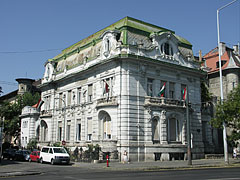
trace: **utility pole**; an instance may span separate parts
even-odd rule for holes
[[[188,87],[186,87],[186,110],[187,126],[187,140],[188,144],[187,151],[188,165],[192,165],[191,149],[191,132],[190,127],[191,129],[190,125],[189,110],[189,98]]]
[[[222,75],[222,68],[221,57],[222,53],[220,47],[220,31],[219,18],[219,14],[220,10],[225,9],[223,8],[227,7],[237,1],[238,0],[235,0],[223,6],[218,9],[217,10],[217,29],[218,41],[218,45],[219,61],[219,66],[220,82],[220,87],[221,99],[220,103],[222,104],[224,99],[223,92]],[[224,119],[223,121],[223,134],[224,150],[224,155],[225,163],[228,164],[229,164],[228,149],[227,139],[226,130],[226,125]]]

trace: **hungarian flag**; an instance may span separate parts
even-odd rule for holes
[[[105,94],[109,92],[109,86],[107,82],[105,81],[104,80],[105,83],[104,90],[103,94]]]
[[[158,95],[159,96],[164,97],[165,88],[166,84],[166,82],[165,82],[162,87]]]
[[[38,102],[38,103],[32,106],[33,107],[34,107],[38,110],[40,110],[41,107],[44,102],[44,100],[43,102],[40,98]]]
[[[185,87],[183,90],[183,100],[186,100],[187,96],[187,89]]]

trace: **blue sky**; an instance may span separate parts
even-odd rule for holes
[[[198,55],[198,51],[202,49],[203,55],[217,46],[217,37],[216,10],[221,7],[232,1],[230,0],[131,0],[35,0],[0,0],[0,84],[5,94],[17,89],[16,78],[26,78],[39,79],[43,77],[44,69],[44,63],[49,59],[60,53],[64,49],[84,38],[127,16],[132,17],[162,27],[173,30],[176,34],[185,38],[193,44],[194,55]],[[220,11],[220,28],[221,40],[231,47],[240,41],[240,0],[230,6]]]

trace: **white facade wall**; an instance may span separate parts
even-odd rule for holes
[[[42,93],[42,100],[44,101],[38,122],[39,131],[39,140],[41,144],[52,144],[57,142],[66,141],[66,145],[73,148],[77,146],[86,149],[88,144],[99,144],[103,152],[118,152],[118,159],[122,160],[122,154],[126,151],[130,160],[135,161],[169,160],[177,158],[184,158],[187,152],[186,123],[186,108],[185,103],[182,99],[182,85],[188,86],[189,98],[191,105],[190,113],[193,153],[193,157],[198,158],[203,156],[203,151],[201,115],[200,109],[201,105],[200,82],[201,73],[198,71],[197,66],[191,59],[186,59],[180,52],[177,38],[169,33],[162,33],[159,35],[154,35],[148,43],[152,43],[152,47],[148,49],[140,49],[135,46],[119,46],[114,33],[121,33],[116,31],[108,31],[101,34],[102,40],[96,44],[70,56],[65,59],[58,62],[49,61],[45,67],[45,72],[41,87]],[[173,54],[167,55],[160,51],[160,46],[168,41],[172,48]],[[166,82],[166,95],[162,98],[157,96],[162,86],[162,81]],[[148,84],[150,78],[152,82],[152,97],[148,96]],[[78,124],[81,124],[81,139],[78,138]],[[85,57],[83,63],[78,65],[77,63],[81,57]],[[108,88],[108,93],[103,94],[106,88],[106,81]],[[90,60],[87,59],[91,56],[95,57]],[[173,87],[173,92],[168,91]],[[81,97],[79,103],[79,94]],[[174,97],[170,97],[172,93]]]

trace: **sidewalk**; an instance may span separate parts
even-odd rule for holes
[[[234,159],[230,158],[229,161],[229,165],[225,165],[224,159],[210,159],[192,160],[192,165],[188,165],[188,161],[169,161],[141,162],[134,162],[125,164],[118,162],[110,162],[108,168],[105,163],[88,163],[72,162],[72,165],[67,167],[83,168],[84,169],[102,171],[138,171],[149,171],[172,170],[177,170],[206,168],[235,167],[240,167],[240,159]],[[12,161],[3,161],[1,166],[0,164],[0,177],[19,176],[32,175],[41,174],[41,171],[34,170],[31,166],[21,165],[20,163]]]
[[[224,160],[224,159],[220,158],[222,159],[208,159],[192,160],[192,165],[188,165],[188,161],[177,160],[175,161],[164,161],[144,162],[134,162],[125,164],[118,162],[111,162],[109,163],[109,167],[107,167],[106,163],[100,163],[96,164],[92,163],[80,163],[76,162],[72,165],[75,167],[85,168],[90,169],[100,169],[104,170],[104,169],[108,170],[119,171],[125,170],[136,171],[142,170],[143,171],[152,170],[152,171],[156,170],[160,170],[181,169],[192,169],[199,168],[228,167],[240,167],[240,159],[229,159],[229,164],[227,165]]]

